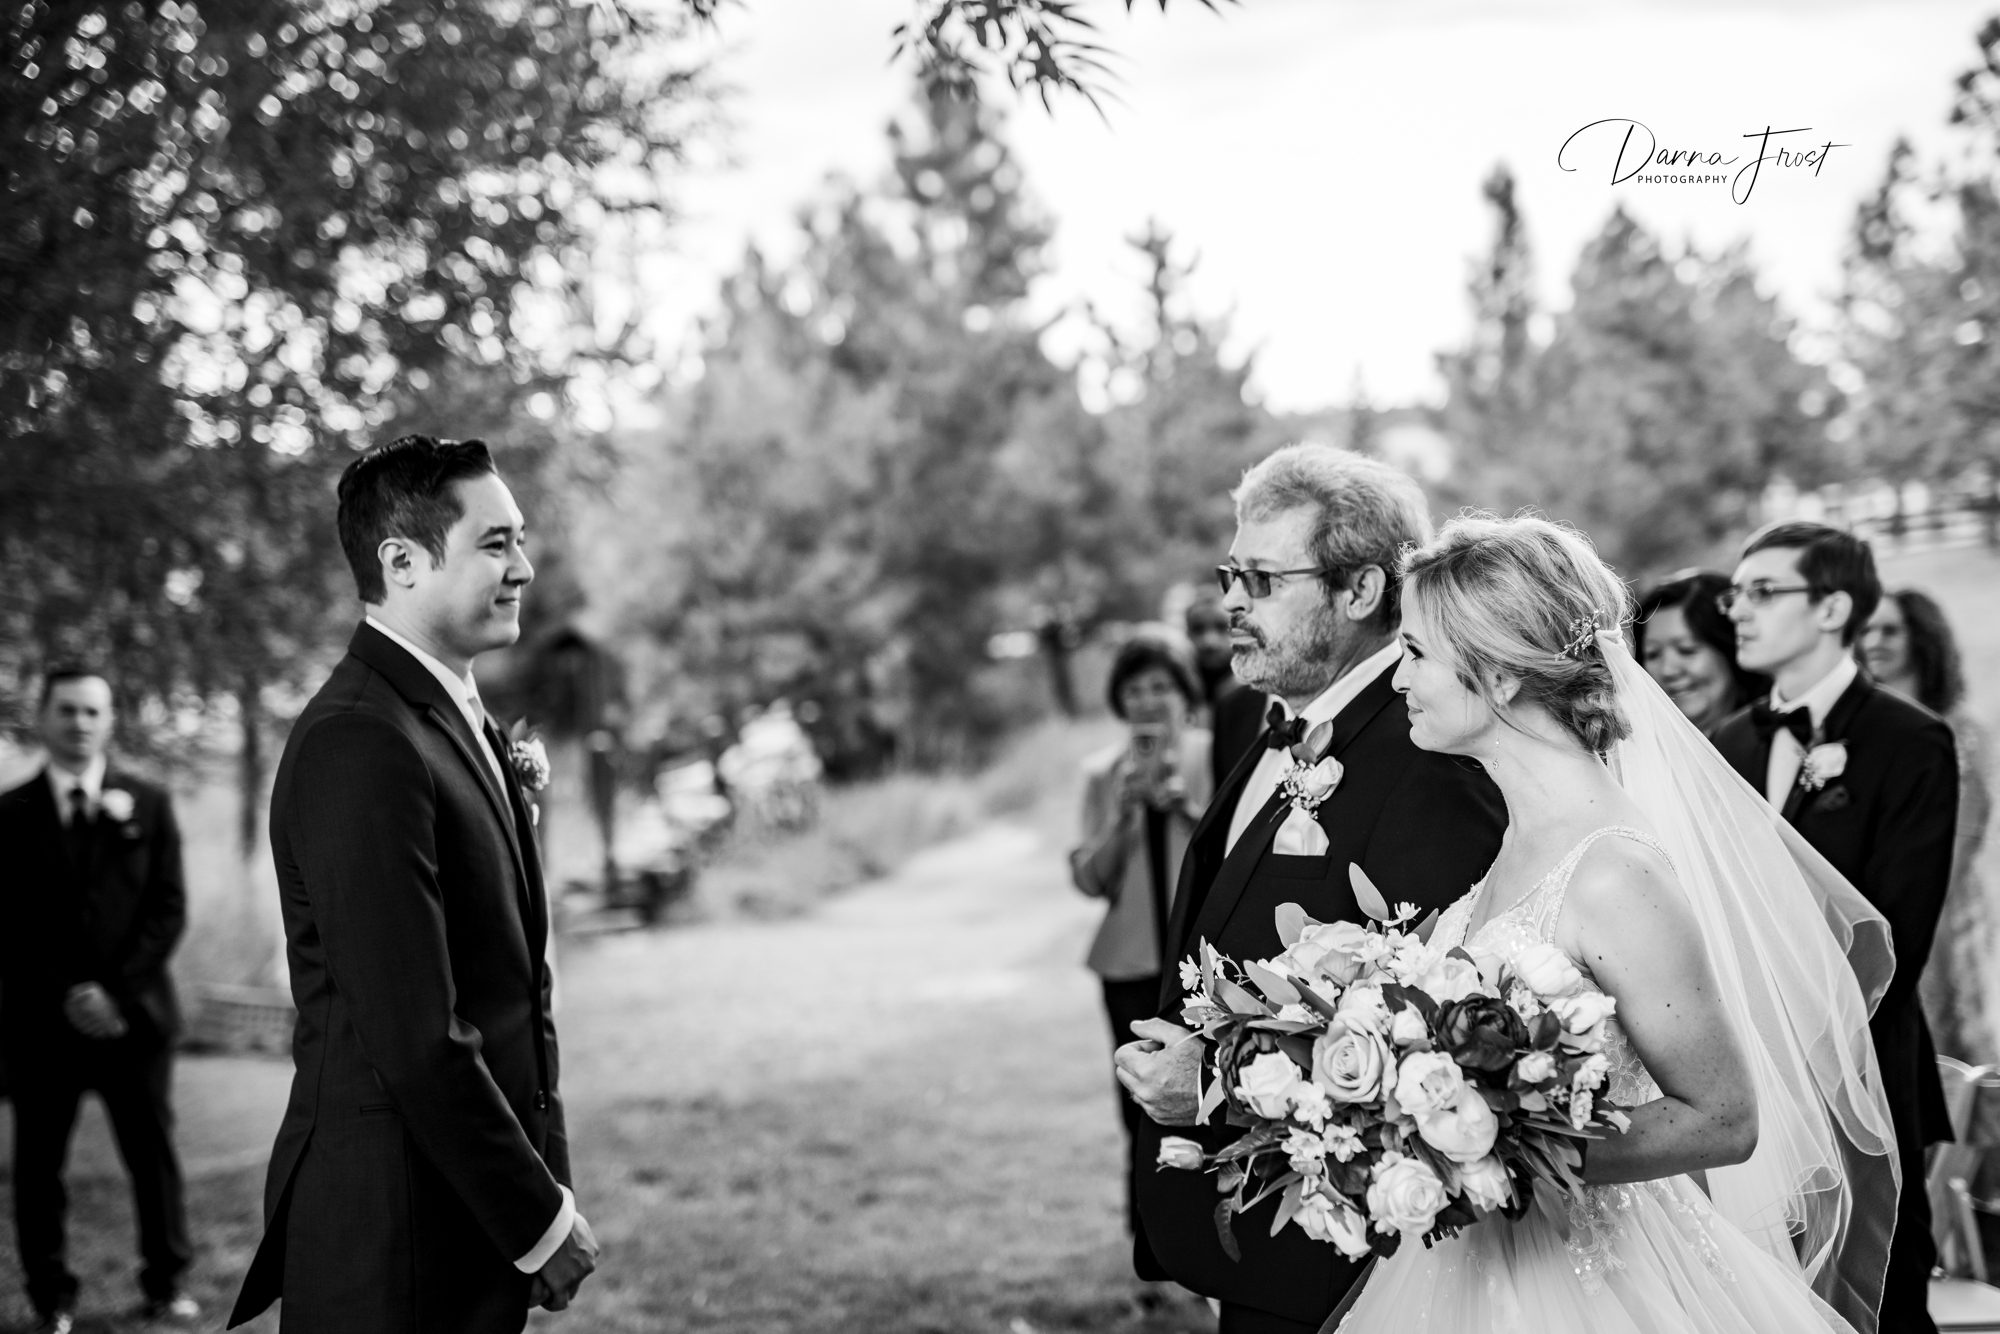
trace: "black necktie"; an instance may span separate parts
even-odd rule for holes
[[[1282,702],[1273,700],[1267,713],[1267,723],[1269,730],[1266,737],[1266,745],[1272,749],[1287,749],[1303,740],[1306,730],[1305,721],[1302,716],[1288,718]]]
[[[82,869],[87,858],[88,844],[91,827],[88,793],[80,782],[68,790],[69,817],[65,830],[65,841],[73,863],[78,869]]]
[[[1766,699],[1752,706],[1751,721],[1761,741],[1768,745],[1779,730],[1789,731],[1798,741],[1801,747],[1809,747],[1813,726],[1809,710],[1801,707],[1782,712],[1773,710]]]

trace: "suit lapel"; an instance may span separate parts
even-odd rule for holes
[[[509,762],[510,748],[497,726],[488,717],[486,733],[488,742],[501,764],[516,846],[517,867],[521,870],[531,918],[540,932],[545,933],[548,927],[546,897],[541,875],[539,854],[534,834],[534,822],[513,766]]]
[[[350,652],[388,679],[392,686],[449,740],[484,795],[512,855],[525,922],[538,917],[531,903],[530,885],[520,837],[507,795],[500,789],[491,766],[483,758],[469,723],[432,673],[406,651],[364,621],[350,643]]]
[[[1187,931],[1224,859],[1222,845],[1245,785],[1267,749],[1266,740],[1269,730],[1265,726],[1214,795],[1190,833],[1175,892],[1163,958],[1170,963],[1182,956],[1187,946]],[[1166,968],[1168,986],[1172,984],[1173,968]]]
[[[1217,935],[1228,919],[1283,822],[1287,805],[1281,788],[1274,792],[1225,859],[1194,920],[1196,937]],[[1335,718],[1326,754],[1338,759],[1354,740],[1394,697],[1393,668],[1380,672]],[[1329,817],[1328,810],[1338,799],[1338,789],[1315,816],[1323,822]]]
[[[29,808],[31,820],[38,830],[45,847],[45,855],[50,866],[66,869],[70,874],[75,887],[79,889],[86,883],[86,869],[75,854],[75,846],[62,820],[49,770],[45,766],[35,780],[33,789],[24,796]]]
[[[1830,710],[1816,736],[1820,744],[1843,739],[1870,691],[1874,688],[1865,675],[1858,673]],[[1785,821],[1795,824],[1809,802],[1819,794],[1806,788],[1804,781],[1804,768],[1802,762],[1800,772],[1787,795],[1782,810]]]

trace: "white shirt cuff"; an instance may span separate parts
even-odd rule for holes
[[[559,1184],[563,1202],[552,1223],[532,1250],[514,1262],[517,1269],[531,1275],[539,1271],[554,1255],[573,1227],[577,1212],[572,1190]]]

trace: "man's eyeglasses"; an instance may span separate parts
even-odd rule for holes
[[[1302,575],[1332,573],[1340,567],[1318,567],[1273,571],[1246,568],[1230,564],[1223,564],[1215,567],[1220,589],[1226,597],[1237,580],[1241,581],[1249,597],[1254,600],[1268,597],[1273,590],[1274,581]]]
[[[1813,594],[1814,589],[1808,584],[1780,585],[1767,580],[1756,580],[1746,585],[1733,585],[1716,596],[1715,605],[1720,612],[1727,616],[1739,601],[1752,608],[1761,608],[1780,595],[1799,593]]]

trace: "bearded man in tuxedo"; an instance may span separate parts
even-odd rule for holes
[[[1404,700],[1391,683],[1399,661],[1400,549],[1429,537],[1427,506],[1415,482],[1385,464],[1327,446],[1297,445],[1278,451],[1249,470],[1234,494],[1238,525],[1228,562],[1218,572],[1231,622],[1235,674],[1247,685],[1276,697],[1257,743],[1224,781],[1191,836],[1167,932],[1168,952],[1157,1019],[1133,1026],[1139,1039],[1116,1052],[1119,1079],[1148,1113],[1135,1146],[1135,1162],[1153,1163],[1168,1129],[1216,1151],[1241,1133],[1232,1127],[1195,1125],[1201,1044],[1176,1022],[1186,999],[1174,961],[1190,956],[1202,940],[1239,961],[1281,953],[1274,910],[1292,901],[1317,921],[1366,921],[1351,889],[1350,868],[1359,865],[1390,900],[1440,910],[1467,891],[1495,858],[1506,820],[1498,791],[1482,770],[1467,761],[1414,746]],[[1215,1179],[1206,1173],[1140,1169],[1135,1265],[1141,1279],[1173,1279],[1220,1302],[1220,1334],[1314,1334],[1363,1270],[1294,1227],[1270,1235],[1277,1200],[1269,1200],[1236,1219],[1232,1230],[1242,1258],[1232,1260],[1217,1237]],[[1279,787],[1298,743],[1318,735],[1345,772],[1335,789],[1313,812],[1290,806]]]
[[[47,674],[37,720],[49,763],[28,782],[0,796],[0,849],[9,869],[0,889],[0,1048],[4,1048],[15,1115],[13,1194],[21,1266],[41,1332],[67,1334],[74,1322],[79,1281],[65,1263],[66,1194],[61,1175],[83,1093],[95,1091],[103,1103],[132,1183],[142,1259],[143,1320],[186,1323],[199,1317],[199,1306],[179,1288],[192,1254],[185,1217],[183,1179],[172,1138],[171,1063],[181,1019],[166,963],[186,927],[186,904],[180,835],[166,791],[109,762],[108,751],[115,720],[112,686],[96,671],[67,667]]]
[[[1737,771],[1889,920],[1897,968],[1870,1022],[1898,1146],[1902,1180],[1879,1326],[1880,1334],[1935,1334],[1926,1299],[1935,1252],[1924,1175],[1924,1146],[1952,1137],[1936,1059],[1916,990],[1948,889],[1956,829],[1959,775],[1953,735],[1947,723],[1914,702],[1876,685],[1856,663],[1853,645],[1881,599],[1881,585],[1869,544],[1851,533],[1810,521],[1770,524],[1749,538],[1720,606],[1735,624],[1740,666],[1772,676],[1771,694],[1719,724],[1714,743]]]
[[[518,639],[521,597],[532,576],[522,515],[482,444],[408,436],[354,460],[339,482],[338,531],[366,612],[346,655],[294,725],[276,776],[270,823],[297,1015],[292,1093],[273,1150],[265,1192],[266,1229],[231,1318],[232,1328],[279,1300],[287,1334],[518,1334],[532,1305],[562,1310],[594,1267],[597,1245],[573,1198],[546,950],[550,920],[529,808],[506,739],[486,715],[471,671],[474,658]]]

